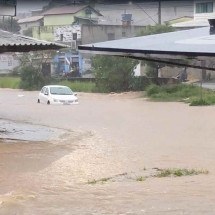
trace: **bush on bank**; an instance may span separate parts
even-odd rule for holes
[[[189,103],[192,106],[215,105],[215,92],[210,90],[202,89],[199,87],[186,84],[163,85],[159,86],[154,84],[150,84],[151,82],[145,79],[134,79],[133,85],[131,85],[133,90],[142,91],[146,88],[146,95],[151,99],[155,101],[177,101]],[[98,88],[96,87],[96,83],[91,81],[83,81],[85,82],[78,81],[60,80],[54,79],[46,81],[47,80],[42,79],[38,76],[34,76],[30,73],[28,75],[32,77],[26,77],[24,78],[16,76],[0,76],[0,88],[22,89],[27,90],[40,90],[43,85],[50,84],[56,84],[65,85],[71,88],[75,92],[100,92]],[[25,70],[26,74],[29,70]]]
[[[185,84],[177,84],[175,85],[163,85],[165,86],[149,85],[146,89],[146,93],[148,97],[155,101],[180,101],[188,103],[192,106],[215,105],[215,94],[213,91],[205,89],[201,89],[201,87]]]

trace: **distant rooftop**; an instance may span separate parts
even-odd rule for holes
[[[20,19],[18,21],[19,24],[33,22],[40,20],[44,17],[42,16],[33,16],[31,17]]]
[[[67,46],[52,42],[42,41],[44,40],[39,40],[21,35],[11,33],[6,31],[0,30],[0,53],[7,52],[24,52],[42,50],[49,50],[53,49],[55,50],[67,47]]]
[[[43,15],[53,15],[68,14],[75,14],[80,11],[84,9],[89,7],[88,5],[76,6],[72,5],[69,5],[65,6],[52,8],[44,12]],[[96,11],[97,13],[101,15],[100,13]],[[92,10],[94,10],[93,7]]]

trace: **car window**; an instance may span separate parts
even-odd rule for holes
[[[45,88],[44,90],[44,94],[46,95],[50,94],[48,92],[48,88]]]
[[[41,94],[42,92],[44,95],[45,88],[44,86],[41,90]]]
[[[51,94],[60,95],[72,95],[73,93],[71,89],[67,87],[50,87],[50,92]]]

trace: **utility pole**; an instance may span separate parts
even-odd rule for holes
[[[158,24],[161,24],[161,0],[158,0]]]

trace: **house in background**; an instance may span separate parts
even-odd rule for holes
[[[71,35],[76,33],[80,33],[80,28],[74,27],[76,28],[71,28],[71,26],[76,25],[80,25],[80,21],[78,21],[82,19],[87,20],[93,20],[95,21],[101,14],[91,7],[89,6],[84,5],[80,6],[68,5],[69,6],[58,7],[50,9],[44,12],[43,11],[44,21],[43,26],[33,28],[33,37],[36,38],[45,40],[50,41],[68,42],[77,41],[77,36],[71,37]],[[57,34],[59,34],[59,28],[61,28],[60,36],[56,37]],[[70,38],[68,41],[68,35],[70,32]]]
[[[81,75],[82,67],[82,63],[80,55],[78,52],[75,52],[71,50],[70,51],[68,50],[67,52],[63,51],[58,52],[55,56],[53,60],[53,64],[54,74],[59,75],[69,75],[75,77],[80,77]]]
[[[93,8],[87,5],[66,5],[68,6],[55,7],[43,12],[43,24],[39,26],[34,26],[32,31],[34,39],[35,38],[49,41],[53,41],[65,44],[70,46],[71,48],[60,53],[57,53],[53,60],[54,68],[54,73],[58,74],[62,74],[73,72],[74,76],[75,75],[82,73],[82,57],[80,57],[76,47],[81,44],[82,38],[81,25],[87,23],[96,24],[99,17],[102,16],[100,13]]]
[[[55,7],[47,10],[42,13],[43,19],[43,24],[39,26],[34,26],[32,31],[33,37],[44,40],[60,42],[71,46],[71,49],[65,54],[64,61],[65,67],[62,71],[70,71],[67,66],[68,61],[73,62],[71,58],[78,56],[77,50],[77,46],[81,44],[126,38],[137,36],[141,29],[148,25],[154,25],[158,23],[158,1],[145,1],[140,3],[114,4],[96,4],[95,9],[89,6],[80,4]],[[161,6],[161,19],[162,23],[167,21],[184,17],[188,17],[193,15],[193,1],[176,1],[162,1]],[[82,55],[81,62],[90,62],[90,59]],[[78,69],[84,69],[80,72],[85,72],[85,67],[89,72],[89,67],[81,66],[81,63]],[[62,62],[62,52],[57,61],[55,57],[55,62]],[[37,10],[34,14],[38,15]],[[60,69],[61,67],[55,67]]]
[[[32,36],[32,28],[34,27],[38,27],[43,26],[43,16],[33,16],[31,17],[20,19],[18,20],[18,24],[19,24],[21,28],[20,32],[21,34],[25,34],[25,32],[29,31],[29,35],[26,36]]]
[[[99,11],[103,16],[99,17],[98,24],[86,24],[82,25],[82,44],[86,44],[106,41],[134,37],[139,35],[140,31],[148,25],[154,25],[159,23],[158,10],[159,5],[157,1],[143,1],[138,3],[116,4],[96,4],[95,9]],[[190,20],[193,16],[193,1],[183,1],[185,0],[177,1],[167,1],[163,0],[165,1],[161,1],[161,23],[165,23],[171,21]],[[138,65],[135,71],[139,71],[135,74],[144,74],[145,67],[142,65]],[[89,55],[83,53],[83,58],[86,62],[90,62]],[[88,65],[88,70],[90,70]]]
[[[204,27],[209,26],[208,19],[210,19],[215,18],[215,0],[207,0],[209,1],[201,0],[195,0],[193,4],[193,8],[194,12],[193,15],[193,19],[189,21],[182,22],[174,24],[172,26],[179,29],[188,29],[200,27]]]
[[[100,25],[121,25],[122,18],[122,14],[132,14],[132,20],[131,25],[136,26],[141,26],[154,25],[159,23],[159,19],[158,12],[159,5],[158,1],[151,1],[148,0],[137,3],[130,1],[130,3],[122,4],[96,4],[95,9],[99,11],[104,17],[100,17],[99,22]],[[161,23],[165,23],[173,19],[178,19],[182,17],[187,17],[193,16],[193,0],[186,1],[184,0],[177,1],[173,0],[161,0]]]

